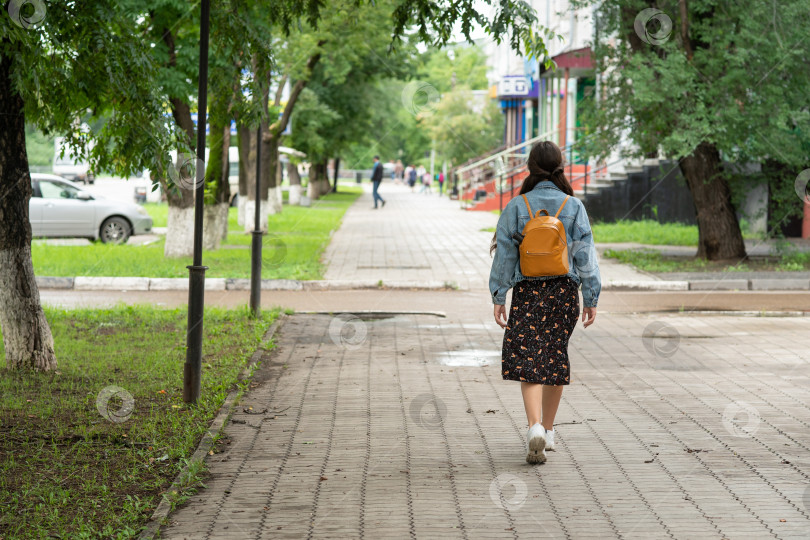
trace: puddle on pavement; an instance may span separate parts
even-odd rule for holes
[[[493,364],[500,363],[501,359],[501,350],[470,349],[465,350],[451,351],[440,353],[436,356],[436,360],[442,365],[458,367],[479,367]]]

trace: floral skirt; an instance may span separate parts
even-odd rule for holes
[[[502,375],[504,380],[523,381],[548,385],[568,385],[570,381],[570,366],[567,348],[569,339],[579,316],[579,305],[578,286],[570,277],[562,277],[545,280],[524,280],[514,285],[506,330],[504,335],[502,353]]]

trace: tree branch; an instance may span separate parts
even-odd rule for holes
[[[687,58],[690,62],[693,58],[694,52],[689,35],[689,28],[688,11],[687,0],[679,0],[680,15],[681,21],[681,36],[684,47],[687,54]]]
[[[271,138],[278,137],[286,128],[289,122],[292,111],[300,94],[308,83],[308,79],[298,79],[294,85],[291,91],[289,99],[285,107],[281,118],[269,126],[266,137]],[[311,76],[312,71],[322,56],[320,51],[308,58],[306,66],[309,74]],[[326,41],[320,40],[317,45],[319,49]]]
[[[276,93],[274,101],[274,106],[279,106],[283,91],[283,89],[286,84],[289,74],[285,73],[279,83]]]

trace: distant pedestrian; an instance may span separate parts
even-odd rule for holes
[[[392,181],[395,180],[396,176],[396,164],[394,160],[390,160],[390,174]]]
[[[594,322],[601,283],[590,223],[583,203],[575,197],[571,184],[564,174],[562,154],[558,146],[549,140],[533,146],[528,159],[529,176],[524,180],[519,196],[508,202],[501,215],[490,248],[494,253],[489,282],[494,308],[495,322],[504,329],[501,370],[503,380],[519,381],[528,423],[526,462],[545,463],[547,450],[554,450],[554,421],[565,385],[570,383],[569,341],[580,314],[578,289],[581,284],[583,301],[582,319],[585,329]],[[509,311],[505,306],[507,293],[511,288],[513,292]]]
[[[394,170],[395,176],[395,182],[398,184],[402,184],[404,177],[404,169],[403,164],[401,160],[397,160],[395,166]]]
[[[373,186],[373,191],[374,209],[378,208],[378,200],[381,201],[382,206],[384,207],[386,201],[379,195],[378,190],[383,177],[383,167],[379,156],[374,156],[374,164],[371,178]]]
[[[412,192],[414,191],[414,187],[417,179],[417,168],[413,165],[408,166],[409,171],[407,175],[407,180]]]
[[[422,176],[423,179],[422,184],[423,184],[420,193],[431,193],[431,181],[432,183],[431,173],[425,172]]]
[[[441,171],[438,176],[439,196],[442,196],[443,190],[444,179],[444,175]]]

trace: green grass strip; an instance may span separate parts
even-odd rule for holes
[[[341,192],[327,195],[314,202],[311,207],[285,206],[281,213],[269,216],[269,234],[264,237],[263,250],[263,279],[291,279],[310,280],[323,278],[324,268],[321,258],[330,240],[331,233],[338,228],[345,213],[361,193],[361,188],[340,186]],[[164,258],[164,238],[150,245],[112,245],[97,243],[80,246],[54,246],[37,239],[32,245],[32,257],[36,275],[62,277],[87,276],[138,277],[187,277],[191,258]],[[203,263],[209,267],[206,278],[250,278],[250,251],[251,235],[243,233],[244,229],[237,224],[237,208],[231,208],[229,212],[229,234],[219,250],[203,252]],[[164,226],[168,210],[166,205],[146,205],[157,226]]]
[[[95,310],[45,310],[54,338],[59,370],[47,374],[6,370],[5,355],[0,341],[0,509],[0,538],[134,538],[160,501],[160,497],[194,451],[197,444],[278,312],[265,312],[260,320],[252,319],[247,310],[207,309],[205,314],[201,400],[191,408],[182,402],[182,382],[185,353],[187,316],[185,308],[166,310],[143,306]],[[121,387],[134,399],[131,414],[117,413],[126,402],[121,393],[109,399],[106,418],[96,406],[104,388]]]

